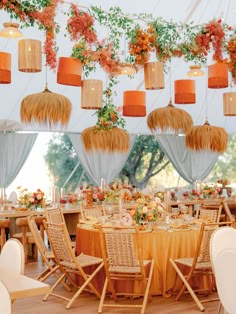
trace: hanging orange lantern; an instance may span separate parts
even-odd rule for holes
[[[185,80],[177,80],[174,82],[175,88],[175,104],[192,104],[196,103],[195,84],[195,80],[183,79]]]
[[[223,94],[223,106],[224,116],[236,116],[236,92],[228,92]]]
[[[42,54],[41,41],[39,40],[27,39],[23,39],[18,41],[18,67],[19,71],[24,72],[38,72],[42,71]]]
[[[81,85],[82,65],[80,61],[77,59],[70,57],[60,57],[59,59],[57,73],[57,83],[66,85],[75,86],[81,86]]]
[[[102,108],[103,87],[103,82],[102,80],[98,80],[88,79],[89,80],[84,80],[82,81],[81,98],[81,108],[84,109],[98,109]]]
[[[123,95],[123,116],[127,116],[140,117],[146,116],[146,93],[143,91],[138,91],[134,90],[136,91],[125,91]]]
[[[3,52],[0,52],[0,83],[3,84],[7,84],[11,83],[11,54]]]
[[[148,62],[144,64],[144,77],[145,89],[152,90],[163,89],[164,87],[164,67],[162,62]]]
[[[219,88],[224,88],[228,87],[228,68],[227,64],[219,63],[218,63],[208,66],[208,88],[218,89]]]

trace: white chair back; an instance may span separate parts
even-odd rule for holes
[[[236,229],[229,227],[223,227],[216,230],[213,234],[211,238],[210,245],[210,251],[211,259],[215,275],[216,282],[218,294],[221,302],[225,310],[230,314],[236,314],[236,302],[235,293],[236,271],[235,267],[236,263]]]
[[[8,199],[12,204],[16,204],[17,202],[17,193],[14,191],[13,191],[9,194]]]
[[[1,252],[0,257],[0,268],[1,272],[6,271],[17,274],[24,274],[24,259],[25,261],[23,245],[22,246],[21,242],[16,239],[9,239],[4,245]]]
[[[0,280],[0,313],[5,314],[11,314],[12,312],[12,306],[10,296],[8,291],[5,285]]]

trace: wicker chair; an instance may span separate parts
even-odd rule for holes
[[[99,231],[103,258],[106,275],[106,277],[98,310],[98,313],[102,313],[104,307],[115,307],[122,308],[120,307],[133,308],[141,308],[141,314],[145,313],[146,306],[148,298],[151,298],[150,292],[150,286],[153,274],[154,260],[143,260],[142,256],[142,252],[140,252],[139,239],[139,231],[133,228],[125,228],[119,229],[103,228],[101,227]],[[139,293],[129,293],[125,292],[121,293],[116,291],[114,281],[124,281],[129,280],[136,281],[140,281],[142,289]],[[118,301],[118,297],[127,295],[132,297],[137,296],[143,296],[143,302],[138,304],[128,304],[112,302],[113,303],[105,303],[105,300],[107,289],[111,292],[112,297],[114,301]]]
[[[30,216],[26,219],[28,219],[28,225],[34,239],[34,241],[41,255],[43,263],[45,263],[46,267],[46,268],[42,273],[38,275],[36,279],[42,282],[43,282],[48,279],[51,275],[53,275],[58,279],[60,278],[60,274],[58,274],[59,266],[56,262],[55,259],[53,252],[50,250],[48,248],[45,244],[43,239],[39,231],[38,226],[36,222],[36,220],[34,216]],[[67,289],[65,290],[71,291],[70,287],[63,281],[62,282],[63,286]]]
[[[83,220],[85,220],[89,218],[98,218],[104,215],[104,210],[102,206],[94,206],[92,207],[82,207],[81,210],[81,216]]]
[[[8,219],[1,219],[0,222],[0,249],[2,249],[6,241],[6,228],[7,230],[10,226],[10,220]]]
[[[61,209],[59,207],[57,208],[53,208],[47,209],[45,210],[45,214],[47,222],[58,223],[58,224],[61,223],[65,223],[65,219]]]
[[[62,209],[58,207],[59,208],[53,208],[47,209],[45,210],[45,214],[47,222],[55,223],[57,224],[64,223],[66,224],[65,218],[63,214]],[[75,241],[71,241],[71,246],[75,249],[76,244]]]
[[[205,309],[202,303],[204,302],[215,301],[206,299],[204,301],[200,301],[195,292],[205,291],[208,294],[212,292],[213,282],[213,271],[211,262],[210,257],[209,245],[211,236],[216,229],[221,225],[227,223],[225,222],[223,223],[212,223],[208,224],[202,223],[199,234],[198,241],[194,257],[174,259],[176,260],[170,259],[170,261],[177,273],[182,282],[182,286],[177,295],[175,300],[179,300],[183,293],[187,289],[190,294],[200,310],[200,311],[204,311]],[[208,281],[207,287],[198,290],[194,290],[191,286],[191,281],[194,276],[205,277]],[[228,222],[227,224],[231,225],[233,222]]]
[[[34,238],[29,230],[28,221],[26,217],[16,218],[16,225],[21,228],[21,232],[13,234],[13,236],[12,237],[17,239],[23,244],[25,255],[25,263],[29,262],[28,261],[28,249],[27,245],[30,244],[32,245],[32,256],[33,260],[37,260],[37,253],[38,255],[37,247],[35,244]],[[45,220],[45,216],[38,216],[34,218],[40,231],[42,238],[44,237],[44,233],[43,220]]]
[[[212,223],[216,223],[220,222],[221,214],[223,206],[222,203],[218,203],[220,204],[212,205],[202,205],[197,208],[196,214],[196,218],[205,220],[207,222]]]
[[[45,228],[56,260],[62,273],[60,277],[56,282],[51,288],[49,293],[44,297],[44,301],[46,301],[50,295],[51,295],[67,300],[68,302],[65,309],[69,309],[75,300],[85,289],[89,288],[91,292],[95,293],[95,295],[100,299],[100,294],[91,282],[98,272],[103,268],[104,264],[102,259],[97,257],[86,255],[82,253],[78,256],[75,256],[74,252],[71,246],[69,234],[65,223],[56,224],[47,222],[44,222]],[[65,277],[66,279],[77,289],[72,298],[68,298],[62,295],[55,293],[55,289],[58,285]],[[77,284],[73,278],[72,278],[71,274],[79,275],[83,278],[84,282],[81,287],[77,288]],[[92,274],[86,274],[86,267],[94,266],[94,270]]]
[[[9,314],[13,313],[12,312],[12,305],[10,296],[7,288],[4,284],[4,283],[0,281],[0,313]]]

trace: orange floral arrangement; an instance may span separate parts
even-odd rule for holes
[[[232,74],[232,77],[236,77],[236,37],[233,37],[228,43],[226,47],[226,48],[229,53],[229,57],[228,66],[229,70]]]
[[[222,61],[222,52],[224,39],[225,35],[224,30],[221,19],[215,21],[214,20],[205,25],[200,34],[195,37],[195,40],[198,47],[198,53],[203,53],[201,54],[207,55],[207,54],[211,47],[210,46],[212,45],[214,52],[213,56],[213,60],[220,61]]]
[[[67,26],[67,30],[72,40],[78,40],[82,37],[84,38],[86,42],[90,43],[94,43],[97,39],[97,34],[95,33],[94,26],[94,20],[92,16],[82,10],[81,12],[75,4],[71,4],[71,10],[70,8],[71,16],[68,21]]]
[[[157,35],[152,26],[149,26],[146,31],[143,30],[139,28],[136,28],[132,39],[129,44],[129,51],[131,55],[135,57],[135,63],[139,65],[142,65],[148,61],[150,52],[155,48],[155,44],[157,40]]]

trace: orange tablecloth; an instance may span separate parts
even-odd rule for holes
[[[155,263],[153,277],[151,287],[151,293],[154,295],[160,295],[167,296],[172,292],[177,291],[180,287],[180,282],[177,278],[176,273],[169,261],[170,257],[174,259],[176,258],[193,256],[196,248],[197,241],[199,230],[182,230],[180,231],[155,231],[148,233],[143,232],[140,238],[143,252],[143,257],[146,259],[154,258]],[[101,252],[99,240],[98,231],[90,226],[82,225],[78,225],[76,235],[76,251],[78,255],[81,252],[95,256],[101,257]],[[95,285],[101,292],[103,285],[105,276],[104,272],[100,272],[98,276],[94,280]],[[130,290],[129,283],[126,283],[128,289]]]

